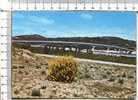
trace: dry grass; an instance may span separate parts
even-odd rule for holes
[[[49,65],[48,70],[48,79],[53,81],[68,82],[72,82],[74,80],[77,70],[77,62],[72,58],[74,57],[59,57],[61,58],[56,58],[48,61],[48,67]]]

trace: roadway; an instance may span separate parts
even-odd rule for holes
[[[105,61],[95,60],[86,59],[78,58],[73,58],[76,60],[80,62],[85,62],[92,63],[105,64],[110,65],[121,66],[126,67],[130,67],[133,68],[131,67],[136,68],[136,65],[128,64],[118,63]],[[63,56],[50,55],[46,54],[35,54],[39,56],[44,56],[49,58],[53,58],[57,57],[58,58]]]

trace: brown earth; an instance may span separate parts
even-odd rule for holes
[[[12,51],[12,97],[17,98],[92,98],[96,97],[101,98],[125,98],[132,97],[136,95],[136,68],[127,67],[121,66],[109,65],[86,62],[77,62],[79,63],[78,67],[78,71],[75,80],[71,83],[66,83],[50,81],[47,80],[47,71],[48,67],[47,60],[53,58],[49,58],[45,56],[39,56],[27,50],[15,48],[13,48]],[[32,96],[32,92],[34,89],[38,90],[40,92],[40,96]]]

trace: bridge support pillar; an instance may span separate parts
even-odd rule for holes
[[[46,53],[49,51],[48,45],[47,47],[45,44],[43,52]]]
[[[47,46],[49,47],[49,50],[51,50],[51,46]]]
[[[107,51],[107,55],[111,54],[110,53],[110,48],[108,46]]]
[[[71,47],[71,51],[74,51],[74,49],[75,48]]]
[[[54,45],[53,50],[56,50],[56,47]]]
[[[74,51],[77,52],[77,48],[74,48]]]
[[[94,46],[91,48],[92,52],[93,54],[95,50],[95,46]]]
[[[62,47],[62,51],[65,52],[65,48],[67,47]]]
[[[55,47],[51,46],[51,50],[54,50],[54,48]]]
[[[87,53],[91,53],[91,48],[86,49],[87,51]]]
[[[78,48],[76,48],[76,54],[79,54],[80,53],[80,49]]]
[[[70,48],[69,46],[69,52],[73,51],[72,50],[71,46]]]
[[[92,49],[92,51],[95,51],[95,46],[93,46]]]

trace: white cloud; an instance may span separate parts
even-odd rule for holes
[[[92,15],[87,13],[84,13],[80,15],[81,18],[91,20],[89,19],[93,19],[93,16]]]
[[[56,22],[52,19],[44,17],[35,16],[31,16],[29,20],[34,24],[34,23],[38,24],[42,23],[41,24],[47,25],[51,25],[55,23]]]

